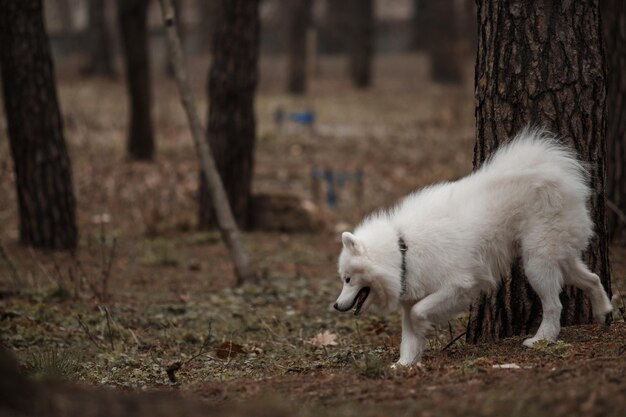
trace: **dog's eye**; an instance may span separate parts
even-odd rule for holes
[[[350,283],[351,277],[346,277],[345,279],[345,283]]]

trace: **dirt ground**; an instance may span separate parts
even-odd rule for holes
[[[308,96],[291,97],[283,93],[284,62],[276,58],[263,59],[257,108],[258,135],[254,192],[290,193],[315,203],[320,220],[319,231],[311,234],[249,233],[244,238],[264,276],[261,284],[233,288],[233,271],[218,233],[195,230],[197,169],[191,141],[173,83],[155,68],[154,114],[157,136],[157,160],[153,163],[135,163],[125,159],[126,102],[123,80],[81,79],[76,74],[77,64],[70,60],[59,63],[59,92],[74,171],[81,236],[80,247],[73,255],[37,251],[19,246],[13,176],[3,117],[0,123],[0,239],[7,255],[0,257],[0,342],[17,355],[25,371],[35,377],[134,391],[166,390],[223,407],[242,402],[280,407],[295,415],[387,416],[392,415],[451,416],[461,415],[512,416],[626,415],[626,334],[624,295],[626,291],[626,248],[615,244],[611,252],[615,311],[613,324],[607,329],[593,325],[564,328],[560,342],[531,350],[523,348],[519,337],[487,345],[466,345],[461,336],[467,318],[462,316],[435,332],[421,367],[392,373],[388,366],[397,359],[400,334],[399,316],[358,318],[334,312],[330,307],[340,289],[335,263],[340,246],[337,230],[354,226],[364,213],[392,203],[408,192],[432,182],[457,178],[471,172],[474,124],[471,67],[468,63],[468,82],[460,88],[430,84],[423,56],[380,56],[375,64],[376,86],[369,91],[354,91],[344,77],[344,62],[337,58],[321,59]],[[363,197],[351,179],[339,188],[336,208],[314,198],[311,173],[315,169],[330,169],[347,174],[364,171]],[[288,124],[279,129],[273,115],[279,107],[289,111],[315,110],[315,129]],[[206,112],[205,86],[206,62],[192,60],[194,89],[200,107]]]

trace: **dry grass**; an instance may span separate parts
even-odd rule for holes
[[[471,85],[447,89],[427,82],[423,57],[381,57],[376,65],[377,85],[369,92],[354,92],[343,77],[343,62],[335,58],[322,61],[310,95],[296,99],[282,93],[280,61],[264,60],[257,109],[259,129],[254,190],[266,192],[289,192],[312,199],[310,174],[312,167],[365,170],[364,198],[360,205],[349,185],[340,191],[337,209],[320,206],[327,228],[311,235],[247,234],[246,242],[266,276],[262,284],[232,289],[232,267],[216,233],[195,231],[197,172],[191,141],[170,80],[157,76],[154,112],[158,135],[158,156],[154,164],[128,162],[124,154],[126,107],[122,82],[80,80],[62,67],[60,91],[78,198],[81,245],[75,256],[29,250],[17,245],[14,186],[4,129],[0,135],[0,235],[8,256],[0,260],[0,340],[35,370],[47,367],[46,362],[63,365],[60,376],[83,383],[136,389],[179,388],[184,394],[215,403],[281,399],[304,415],[385,415],[406,413],[424,415],[466,415],[468,409],[478,415],[608,415],[624,409],[626,329],[619,311],[614,316],[618,323],[605,332],[594,326],[565,329],[562,343],[533,351],[521,348],[521,339],[507,340],[491,346],[466,346],[461,339],[442,351],[464,328],[463,316],[439,331],[429,344],[424,368],[393,373],[386,367],[397,358],[400,333],[399,316],[354,318],[329,309],[340,288],[334,267],[340,245],[333,229],[339,223],[355,224],[364,212],[393,203],[401,195],[431,182],[456,178],[470,172],[473,140],[473,103]],[[279,105],[288,110],[315,109],[317,120],[316,132],[292,127],[282,131],[275,127],[272,114]],[[612,248],[615,293],[626,294],[625,248]],[[205,108],[203,78],[206,62],[192,62],[198,103]],[[336,336],[336,346],[311,343],[311,338],[325,330]],[[80,350],[81,356],[76,366],[64,367],[62,358]],[[520,370],[493,369],[492,365],[515,362]]]

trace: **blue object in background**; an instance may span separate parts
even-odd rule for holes
[[[311,177],[316,185],[318,180],[322,180],[326,185],[326,193],[325,198],[327,207],[331,208],[335,208],[338,202],[337,188],[342,189],[350,181],[354,181],[357,186],[357,193],[362,192],[363,179],[364,175],[363,170],[359,169],[353,172],[337,171],[327,168],[322,170],[315,167],[311,169]],[[314,188],[313,194],[316,199],[318,198],[319,187],[318,186]]]
[[[313,111],[305,111],[301,112],[296,112],[288,114],[288,116],[289,120],[305,125],[313,125],[315,120],[315,115]]]
[[[334,208],[337,202],[337,198],[335,189],[334,172],[327,168],[324,172],[324,179],[326,180],[327,184],[326,203],[329,208]]]
[[[287,120],[300,124],[307,126],[313,126],[315,119],[315,112],[310,110],[298,112],[287,112],[279,107],[275,112],[274,117],[276,124],[280,126]]]

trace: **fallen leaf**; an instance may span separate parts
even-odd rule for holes
[[[232,358],[239,354],[244,353],[243,346],[232,342],[233,341],[226,341],[217,346],[215,352],[217,357],[221,359],[227,359]]]
[[[327,330],[325,332],[319,333],[315,336],[310,339],[306,342],[319,347],[328,346],[336,346],[337,344],[336,340],[337,336]]]

